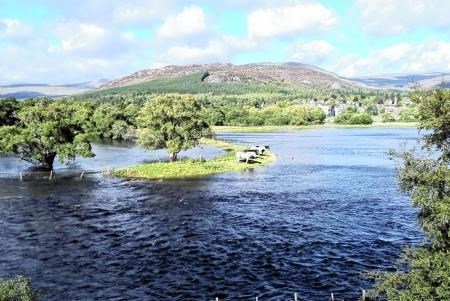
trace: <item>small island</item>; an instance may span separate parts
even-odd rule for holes
[[[221,173],[234,172],[254,169],[264,166],[272,162],[276,159],[276,155],[271,151],[267,151],[262,155],[260,155],[248,163],[236,161],[236,152],[244,150],[244,146],[232,144],[221,140],[209,139],[204,138],[200,140],[201,144],[213,145],[226,151],[224,155],[218,157],[210,160],[194,159],[190,159],[182,161],[170,162],[159,162],[139,165],[115,171],[115,175],[120,177],[159,180],[206,176]]]

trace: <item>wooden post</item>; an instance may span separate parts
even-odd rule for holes
[[[259,300],[257,296],[255,301],[259,301]]]
[[[294,301],[298,301],[298,298],[297,293],[294,293]]]
[[[363,288],[362,293],[362,295],[361,300],[364,301],[366,300],[366,292]]]
[[[83,177],[84,173],[84,170],[81,174],[80,179],[80,181]]]
[[[49,179],[52,180],[53,176],[53,170],[51,170]]]
[[[331,293],[331,301],[334,301],[334,295],[335,294]]]
[[[23,179],[22,172],[20,172],[20,180],[22,183]]]

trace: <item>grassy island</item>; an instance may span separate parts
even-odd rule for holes
[[[209,139],[201,139],[201,143],[215,146],[227,151],[224,155],[218,157],[210,160],[189,159],[184,161],[149,163],[121,169],[115,172],[116,176],[131,178],[151,179],[152,180],[197,177],[229,172],[243,171],[264,166],[274,161],[276,157],[274,153],[270,151],[266,152],[263,156],[260,156],[247,164],[244,162],[236,162],[235,157],[236,152],[245,149],[245,146],[231,144],[224,141]]]

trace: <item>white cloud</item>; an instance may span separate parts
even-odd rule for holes
[[[446,72],[450,72],[450,42],[446,42],[437,40],[426,40],[421,43],[415,44],[400,43],[387,48],[371,52],[366,59],[352,55],[348,55],[341,58],[332,68],[336,73],[346,76],[357,76],[373,74],[400,73],[412,73],[435,72],[441,71]]]
[[[181,45],[170,47],[158,60],[155,64],[155,66],[160,66],[174,64],[185,64],[204,63],[225,62],[229,62],[231,56],[236,52],[249,50],[254,48],[258,45],[254,41],[233,36],[225,36],[221,38],[209,41],[205,47],[195,47],[187,45]]]
[[[180,13],[168,17],[163,24],[158,30],[158,35],[163,37],[174,38],[182,36],[186,36],[194,34],[202,31],[206,29],[205,15],[201,7],[194,6],[190,6],[192,7],[187,7]]]
[[[250,13],[248,17],[248,31],[250,36],[258,38],[268,38],[278,36],[296,34],[302,32],[321,31],[329,28],[337,23],[337,15],[331,10],[318,3],[300,3],[276,8],[269,8],[256,10]]]
[[[294,60],[306,63],[315,64],[319,63],[327,57],[334,52],[335,48],[333,45],[326,41],[322,40],[312,41],[307,43],[301,44],[297,44],[291,47],[290,52],[291,56]]]
[[[17,19],[0,19],[0,38],[5,39],[16,39],[25,38],[31,35],[32,33],[32,28],[28,25],[24,24],[24,23]]]
[[[395,34],[408,32],[418,27],[424,26],[434,28],[446,28],[450,27],[450,18],[447,16],[450,11],[450,1],[434,0],[369,0],[355,0],[357,10],[360,11],[360,21],[365,29],[372,32],[387,34]]]
[[[106,29],[96,25],[90,24],[81,23],[81,24],[68,25],[64,29],[60,30],[61,36],[61,40],[62,50],[68,52],[77,51],[87,49],[94,49],[103,42],[107,35]]]
[[[112,19],[116,22],[122,24],[148,24],[153,21],[158,20],[160,16],[166,15],[170,12],[171,1],[149,0],[130,0],[118,2],[114,7],[112,13]]]

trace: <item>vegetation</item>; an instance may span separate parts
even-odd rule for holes
[[[438,90],[436,91],[418,91],[412,95],[412,100],[417,106],[417,113],[420,129],[425,130],[420,149],[403,152],[393,152],[394,157],[402,159],[403,164],[399,171],[399,182],[403,191],[410,193],[412,202],[419,210],[419,222],[428,239],[428,243],[421,247],[405,251],[397,271],[393,272],[375,274],[378,284],[374,292],[379,297],[390,300],[450,300],[450,90]]]
[[[35,290],[32,288],[30,280],[20,276],[14,277],[16,278],[0,281],[0,301],[38,301],[39,297],[43,295],[42,291]]]
[[[349,109],[345,112],[344,112],[335,118],[334,121],[335,123],[340,124],[356,125],[361,124],[372,124],[373,120],[371,116],[367,113],[357,113],[356,109],[354,108],[347,108]]]
[[[16,113],[13,117],[18,119],[10,125],[4,125],[0,127],[0,153],[12,153],[21,159],[49,170],[53,168],[54,159],[58,155],[60,161],[65,162],[73,159],[77,156],[90,157],[94,155],[91,150],[91,145],[88,137],[87,122],[92,115],[92,111],[90,107],[81,103],[77,103],[65,101],[52,102],[46,99],[38,99],[38,100],[26,103]]]
[[[418,111],[416,107],[410,107],[412,108],[407,108],[401,111],[399,115],[399,120],[403,122],[416,122],[418,119]]]
[[[118,176],[133,178],[141,178],[157,180],[158,179],[170,179],[192,177],[204,176],[221,173],[237,171],[241,171],[263,166],[275,160],[275,156],[272,152],[268,152],[248,164],[241,162],[236,162],[235,157],[236,152],[245,149],[244,146],[234,145],[221,141],[206,139],[200,141],[205,144],[212,144],[225,150],[226,154],[214,159],[208,160],[190,160],[167,163],[157,163],[145,164],[119,170],[115,173]]]
[[[132,104],[128,104],[125,102],[115,104],[107,103],[101,104],[96,108],[92,117],[92,133],[97,136],[104,138],[110,138],[119,140],[130,139],[134,138],[136,126],[136,119],[139,109],[138,105]]]
[[[147,102],[140,112],[138,118],[138,123],[140,127],[138,140],[141,146],[147,149],[165,149],[169,152],[171,161],[176,161],[178,153],[182,150],[185,150],[197,145],[202,137],[208,137],[212,135],[208,125],[201,117],[199,113],[201,107],[192,96],[169,94],[162,96],[157,96]]]
[[[346,88],[337,89],[318,87],[311,85],[293,85],[285,83],[215,83],[204,81],[208,73],[199,73],[173,78],[155,80],[139,84],[102,90],[75,97],[81,100],[89,100],[95,103],[111,103],[115,104],[132,103],[140,107],[150,98],[169,93],[175,93],[192,95],[203,107],[202,115],[210,125],[247,126],[274,125],[298,125],[322,123],[326,116],[317,105],[357,107],[371,116],[375,116],[383,112],[385,105],[393,105],[405,102],[406,96],[397,92]],[[367,122],[367,116],[363,115],[362,122]],[[360,122],[358,116],[353,119],[353,122]]]

